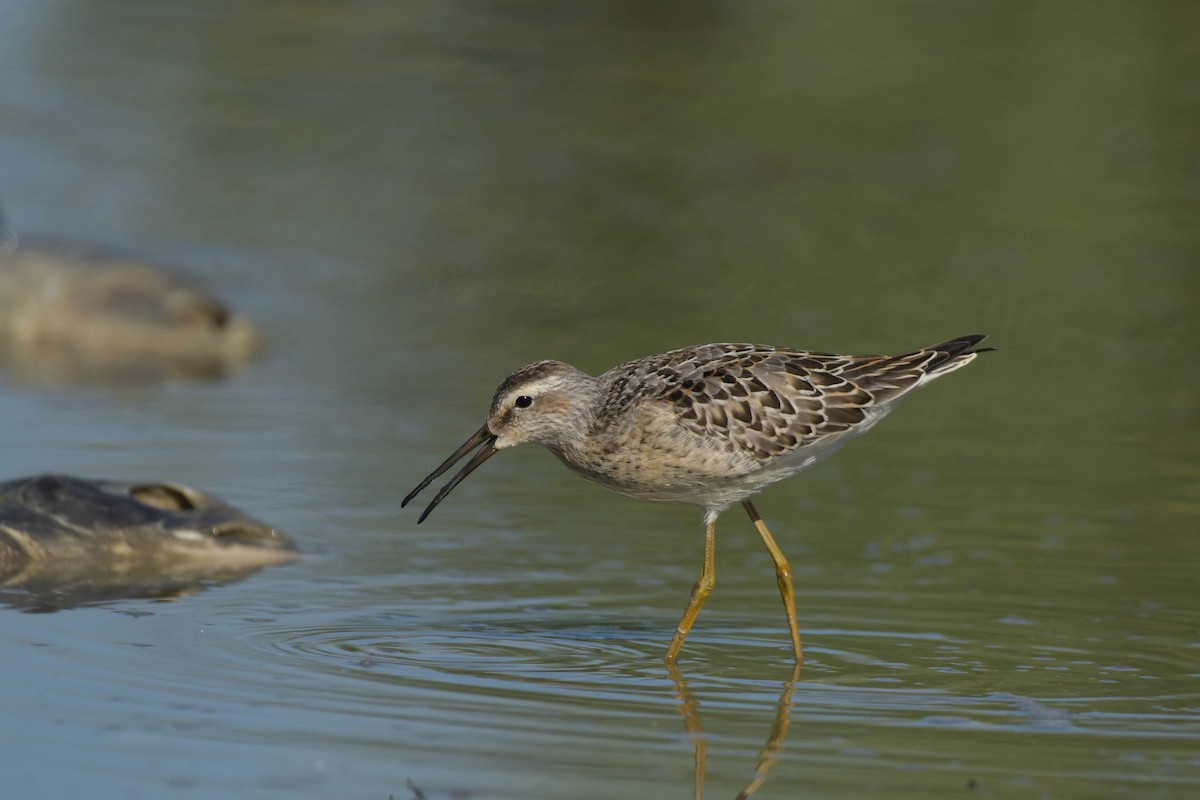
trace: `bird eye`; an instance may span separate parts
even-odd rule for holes
[[[516,398],[514,405],[518,408],[527,408],[531,406],[533,402],[532,397],[523,395]]]

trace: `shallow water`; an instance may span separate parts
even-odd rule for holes
[[[271,357],[224,384],[61,389],[0,383],[0,477],[46,472],[188,482],[288,531],[308,554],[301,562],[170,602],[131,600],[49,614],[0,610],[6,787],[22,797],[585,798],[694,796],[697,751],[704,756],[705,797],[734,797],[766,767],[757,797],[1193,797],[1200,786],[1199,365],[1196,359],[1200,197],[1195,12],[1184,3],[1111,4],[1083,19],[1043,4],[750,5],[490,4],[209,4],[32,1],[0,4],[0,198],[18,230],[134,249],[195,274],[269,332]],[[660,660],[701,562],[702,530],[696,509],[635,503],[584,484],[538,449],[502,453],[469,479],[423,525],[398,500],[480,424],[495,383],[523,362],[554,356],[595,373],[626,359],[705,340],[749,340],[844,351],[902,350],[981,330],[999,350],[916,395],[875,430],[811,472],[768,490],[757,504],[794,566],[807,662],[795,680],[771,566],[744,514],[732,509],[718,524],[717,585],[672,675]]]

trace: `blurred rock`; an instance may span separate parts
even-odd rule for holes
[[[212,586],[241,580],[265,567],[291,562],[299,556],[292,542],[281,532],[206,494],[180,484],[106,481],[47,474],[0,483],[0,602],[32,610],[47,611],[121,598],[181,596]]]
[[[102,383],[148,383],[175,380],[217,379],[235,372],[264,350],[264,338],[242,316],[236,315],[194,281],[156,266],[84,248],[37,243],[0,249],[0,364],[19,380],[42,384]]]

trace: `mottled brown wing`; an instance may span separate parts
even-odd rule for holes
[[[980,337],[967,338],[900,356],[842,356],[748,344],[715,344],[677,350],[624,365],[608,394],[609,400],[640,398],[661,400],[670,406],[681,426],[693,433],[765,462],[829,437],[844,433],[885,411],[898,398],[917,386],[927,376],[958,367],[972,356],[965,353]]]
[[[864,418],[860,405],[870,402],[870,396],[829,372],[826,364],[810,354],[757,345],[719,344],[683,349],[631,363],[611,388],[611,400],[652,399],[668,404],[682,428],[726,448],[765,462],[838,430],[843,430]]]

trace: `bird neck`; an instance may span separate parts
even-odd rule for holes
[[[601,396],[599,384],[596,378],[580,373],[572,382],[569,390],[562,393],[559,398],[565,401],[565,406],[559,409],[553,437],[542,443],[566,463],[577,462],[590,448]]]

